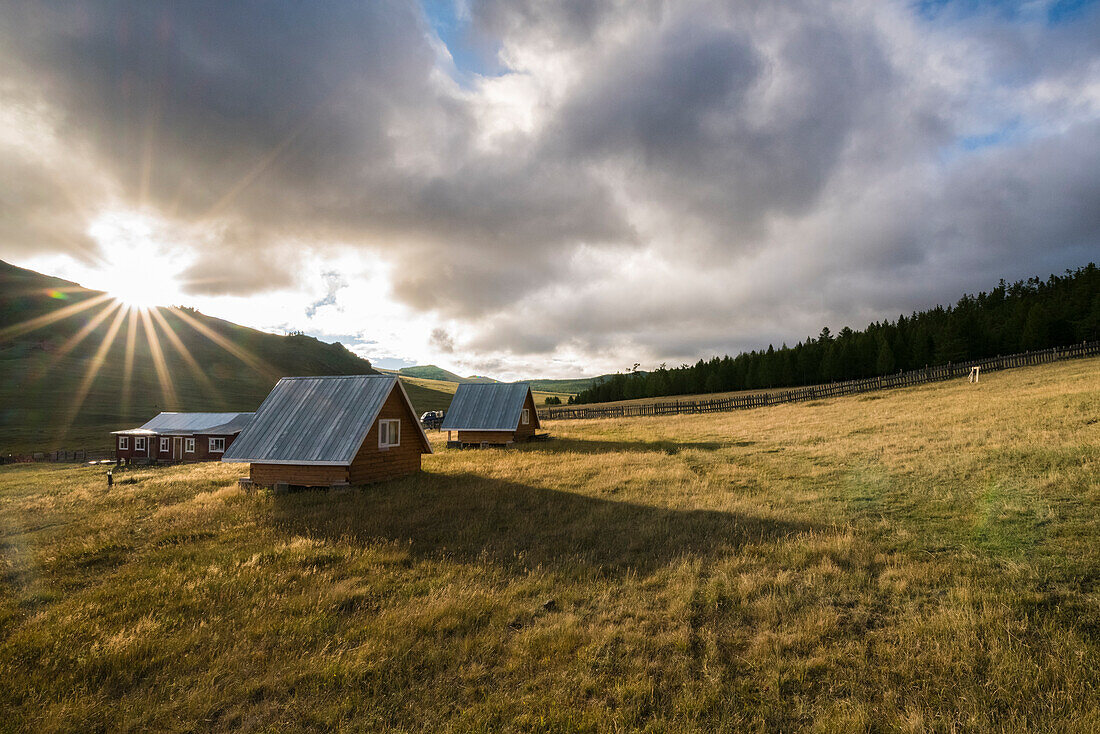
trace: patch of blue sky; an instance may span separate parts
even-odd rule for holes
[[[965,151],[974,151],[990,147],[1006,145],[1019,138],[1022,132],[1021,122],[1017,119],[1009,122],[992,131],[960,137],[957,142],[958,146]]]
[[[398,358],[371,358],[370,360],[373,367],[392,370],[398,370],[402,368],[416,366],[417,362],[405,360]]]
[[[1100,0],[916,0],[911,4],[916,13],[927,20],[947,20],[964,18],[975,15],[992,14],[1013,22],[1044,22],[1052,25],[1075,21],[1097,6]]]
[[[425,17],[438,38],[446,47],[452,59],[460,83],[469,81],[469,75],[495,76],[505,72],[498,60],[499,44],[479,33],[472,27],[467,0],[420,0]]]
[[[1027,130],[1020,119],[1014,119],[995,128],[960,136],[953,142],[940,150],[940,160],[944,163],[950,163],[968,154],[976,153],[999,147],[1005,147],[1018,144],[1027,137]]]
[[[408,366],[413,366],[418,363],[394,358],[387,358],[379,359],[369,356],[370,351],[380,342],[365,337],[361,335],[332,333],[321,330],[304,330],[304,334],[325,343],[340,343],[351,352],[368,358],[373,366],[389,369],[397,369]],[[277,329],[284,333],[291,333],[288,327]]]
[[[360,336],[352,334],[337,334],[320,331],[309,330],[304,333],[326,343],[332,343],[339,342],[349,349],[353,347],[361,347],[378,343],[376,341],[366,340]]]
[[[1048,10],[1048,18],[1051,23],[1071,22],[1079,18],[1088,12],[1096,10],[1100,5],[1097,0],[1056,0]]]

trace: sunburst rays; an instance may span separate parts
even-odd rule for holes
[[[326,109],[337,95],[335,90],[319,102],[308,115],[292,129],[267,152],[224,193],[200,218],[204,219],[220,215],[246,189],[270,169],[298,137],[303,134]]]
[[[130,405],[130,391],[133,373],[134,357],[136,348],[137,324],[137,308],[129,308],[123,374],[123,382],[120,395],[121,399],[122,413],[128,416]]]
[[[137,368],[145,359],[151,362],[164,409],[188,409],[179,390],[180,375],[173,373],[173,365],[183,364],[206,404],[226,405],[226,401],[194,352],[195,344],[181,337],[180,323],[267,380],[279,377],[279,371],[233,340],[185,310],[174,307],[154,307],[145,296],[164,297],[154,286],[151,293],[102,293],[61,305],[86,290],[61,286],[48,294],[60,306],[49,313],[0,329],[0,342],[11,340],[70,318],[84,317],[82,325],[51,352],[47,361],[22,377],[20,387],[38,384],[68,356],[80,353],[87,362],[77,390],[67,400],[60,429],[63,436],[78,419],[112,355],[121,346],[121,381],[117,372],[112,376],[118,392],[110,398],[117,403],[111,412],[131,417],[136,391],[148,383],[147,367]],[[338,96],[335,91],[324,98],[218,196],[196,219],[201,222],[223,216],[244,192],[278,165],[302,134],[314,124]],[[138,213],[159,201],[173,217],[183,197],[185,182],[180,179],[174,202],[164,202],[156,190],[156,143],[164,109],[158,98],[150,106],[138,137],[139,157],[133,182],[133,198]],[[84,220],[92,220],[75,188],[64,181],[55,182]],[[74,251],[79,251],[104,268],[108,265],[100,252],[92,252],[86,243],[70,243]],[[132,264],[129,273],[136,282],[145,282],[150,273]],[[101,333],[103,337],[90,358],[86,356],[91,347],[76,349]],[[189,388],[184,394],[193,395],[195,391]],[[162,336],[170,348],[161,344]]]
[[[70,305],[66,306],[46,314],[0,329],[0,342],[6,341],[49,325],[77,315],[95,306],[111,299],[109,294],[101,294]]]
[[[127,314],[127,309],[119,309],[95,353],[90,361],[80,384],[70,403],[70,407],[58,432],[58,442],[63,441],[76,419],[103,365]]]
[[[267,377],[278,377],[277,371],[240,346],[235,344],[223,335],[219,334],[208,326],[202,323],[185,311],[177,307],[168,307],[170,311],[186,324],[205,337],[222,348],[227,352],[236,357],[257,372]]]
[[[114,396],[103,396],[107,402],[116,402],[121,415],[130,417],[134,388],[143,384],[136,366],[151,363],[163,410],[185,410],[190,407],[181,398],[179,368],[185,366],[184,382],[197,387],[202,407],[227,404],[225,399],[196,355],[195,346],[181,337],[180,324],[202,337],[199,343],[208,342],[259,375],[269,379],[278,376],[277,370],[194,315],[178,307],[146,308],[129,305],[106,294],[97,294],[74,303],[58,307],[50,312],[0,329],[0,340],[10,340],[70,319],[84,320],[59,346],[48,352],[47,362],[27,375],[23,384],[29,387],[58,366],[63,358],[82,353],[76,348],[98,335],[103,334],[91,357],[81,357],[86,363],[76,390],[68,394],[55,429],[56,440],[62,443],[79,420],[90,395],[96,391],[112,350],[121,343],[121,386],[117,371],[113,379],[118,391]],[[188,388],[186,395],[195,396],[195,388]]]
[[[30,385],[41,379],[67,355],[89,336],[108,318],[117,310],[125,307],[120,301],[110,301],[102,308],[79,330],[68,339],[53,353],[51,361],[45,364],[39,369],[27,375],[25,384]]]
[[[176,393],[168,367],[160,343],[160,339],[155,330],[147,308],[138,310],[146,338],[146,343],[150,351],[160,388],[164,407],[170,410],[176,410],[178,401]]]
[[[175,331],[160,312],[160,309],[150,309],[149,313],[160,328],[167,339],[176,352],[185,362],[195,378],[202,386],[206,393],[213,396],[219,405],[224,402],[220,392],[210,378],[202,368]]]

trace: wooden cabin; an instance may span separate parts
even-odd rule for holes
[[[536,433],[540,425],[531,389],[527,383],[468,383],[459,385],[440,429],[448,431],[448,445],[459,447],[490,445],[504,445],[546,437]],[[452,440],[452,432],[457,432],[457,440]]]
[[[416,417],[411,402],[397,377],[390,375],[358,375],[352,376],[282,378],[257,410],[255,418],[234,444],[222,457],[223,462],[250,463],[249,481],[254,485],[276,486],[328,487],[363,484],[392,479],[420,471],[422,454],[432,454],[431,445]]]
[[[229,447],[252,418],[254,413],[189,413],[163,412],[138,428],[111,432],[115,438],[116,461],[120,463],[184,463],[220,460],[225,450]]]

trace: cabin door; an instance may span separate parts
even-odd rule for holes
[[[183,446],[183,441],[182,437],[173,437],[172,459],[176,461],[182,460]]]

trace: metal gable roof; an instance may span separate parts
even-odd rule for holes
[[[459,385],[450,406],[445,415],[441,430],[447,430],[515,431],[518,427],[522,409],[530,390],[529,383],[465,383]]]
[[[126,434],[130,433],[176,435],[205,434],[231,435],[238,433],[248,425],[255,413],[186,413],[162,412],[138,428],[111,432],[115,434]]]
[[[396,385],[408,399],[395,376],[358,375],[326,377],[287,377],[280,380],[259,408],[253,421],[225,451],[222,461],[285,464],[350,465],[384,403]],[[430,448],[426,436],[422,436],[426,445]]]

